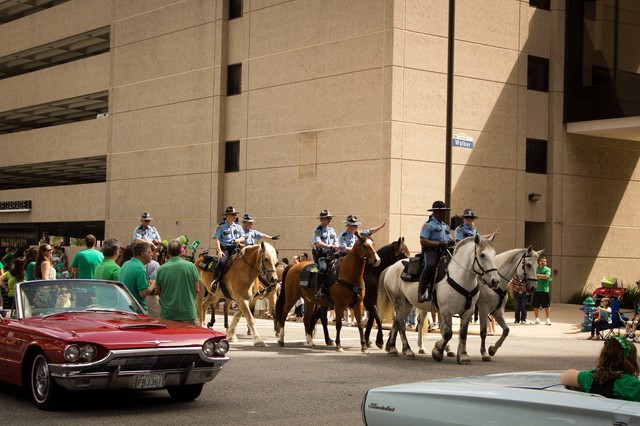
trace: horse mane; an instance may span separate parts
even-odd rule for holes
[[[241,249],[241,254],[245,256],[247,251],[257,249],[258,251],[258,256],[260,256],[262,251],[262,246],[264,246],[264,252],[267,258],[273,261],[274,265],[278,262],[277,255],[275,248],[267,242],[262,242],[264,243],[254,245],[246,246]]]
[[[470,236],[465,238],[456,244],[453,254],[455,254],[460,248],[465,246],[469,244],[470,242],[474,242],[475,238],[474,236]],[[479,241],[478,247],[481,251],[487,248],[488,247],[492,247],[492,245],[490,241],[484,238],[480,238],[480,243]]]
[[[515,256],[521,257],[524,251],[526,252],[527,248],[515,248],[517,249],[512,249],[501,253],[496,256],[496,266],[498,270],[509,262],[512,261]]]

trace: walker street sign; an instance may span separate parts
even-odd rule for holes
[[[0,213],[8,213],[23,212],[27,212],[31,210],[32,206],[32,200],[21,200],[19,201],[0,201]]]
[[[463,133],[458,133],[460,134],[454,134],[452,140],[452,146],[455,147],[459,147],[473,149],[473,138]]]

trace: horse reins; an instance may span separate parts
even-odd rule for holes
[[[273,269],[269,269],[265,268],[264,263],[264,259],[262,259],[262,253],[263,249],[259,248],[258,258],[258,262],[260,262],[262,272],[257,268],[254,265],[250,264],[242,251],[241,250],[240,255],[247,265],[257,272],[258,272],[258,278],[261,283],[267,287],[262,289],[255,294],[254,297],[268,293],[271,288],[275,286],[278,283],[270,284],[261,276],[266,275],[270,272],[275,274],[277,270]]]

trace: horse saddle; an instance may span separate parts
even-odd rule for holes
[[[441,257],[436,267],[436,273],[434,274],[434,278],[432,294],[432,302],[434,306],[438,307],[437,296],[437,284],[444,279],[447,271],[448,265],[452,257],[448,254]]]
[[[306,266],[302,269],[300,276],[300,288],[317,288],[318,283],[318,273],[319,271],[317,263],[313,263]],[[327,274],[326,278],[327,288],[335,281],[336,276],[336,272],[334,267],[328,267]]]
[[[401,262],[404,266],[403,272],[401,274],[401,280],[408,282],[414,282],[419,280],[421,274],[423,269],[420,256],[415,256]]]
[[[198,267],[202,270],[206,272],[213,272],[217,266],[218,264],[218,258],[214,256],[205,255],[204,257],[203,255],[203,259],[198,265]]]

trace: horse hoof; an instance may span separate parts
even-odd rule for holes
[[[486,362],[490,362],[492,359],[491,357],[485,354],[486,355],[482,355],[482,361]]]
[[[228,340],[233,343],[239,342],[238,341],[238,339],[236,335],[234,335]]]
[[[423,349],[420,349],[419,352],[419,354],[424,354],[427,352]]]
[[[405,359],[410,360],[416,360],[416,358],[415,353],[411,352],[405,354]]]
[[[278,340],[278,344],[280,347],[284,347],[284,341],[282,341]]]
[[[498,349],[493,346],[492,345],[489,349],[489,355],[494,356],[497,351],[497,350]]]
[[[470,364],[471,360],[469,356],[465,355],[462,355],[457,358],[457,363],[460,364]]]
[[[368,348],[372,348],[373,346],[372,341],[371,343],[370,341],[366,343],[366,347]]]
[[[331,347],[335,346],[335,342],[332,340],[327,341],[325,342],[327,346],[331,346]]]
[[[432,351],[432,357],[435,361],[440,362],[443,360],[443,352],[440,351],[434,348]]]
[[[368,354],[369,352],[369,351],[366,347],[362,347],[364,348],[361,348],[361,352],[365,354]]]
[[[336,346],[336,352],[344,352],[344,349],[342,347],[338,346],[337,348]]]
[[[456,355],[456,354],[450,351],[447,352],[447,357],[455,357]]]
[[[384,342],[376,342],[376,345],[379,349],[383,349],[384,344],[382,343]]]
[[[267,347],[267,345],[262,341],[258,341],[254,343],[254,346],[257,347]]]

